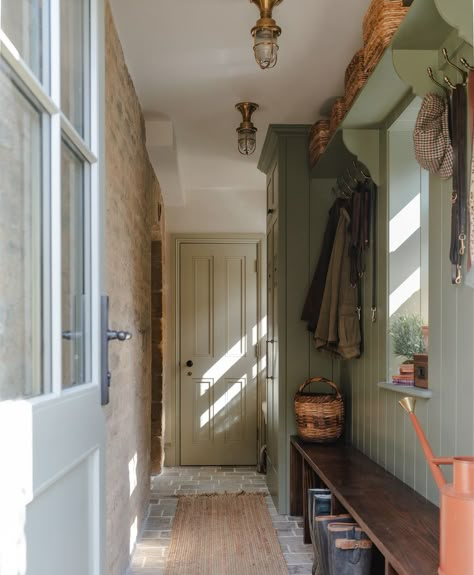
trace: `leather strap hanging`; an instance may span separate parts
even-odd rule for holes
[[[377,187],[372,180],[369,183],[370,187],[372,215],[372,227],[371,231],[372,245],[372,291],[371,314],[371,320],[374,324],[377,320]]]
[[[470,70],[468,79],[469,95],[469,124],[470,128],[469,133],[470,142],[472,145],[471,151],[472,155],[471,162],[470,190],[469,199],[469,244],[467,269],[470,270],[474,259],[474,71]]]
[[[466,129],[467,97],[465,86],[461,84],[457,84],[452,96],[453,134],[454,162],[452,203],[450,260],[452,264],[452,284],[460,284],[462,280],[462,259],[465,253],[467,237],[467,182],[466,178],[467,158],[467,133]]]
[[[361,203],[362,199],[361,192],[361,184],[359,183],[357,188],[352,195],[351,218],[351,239],[350,248],[351,266],[350,281],[352,286],[357,286],[359,279],[359,268],[360,254],[359,243],[362,224],[361,219]]]

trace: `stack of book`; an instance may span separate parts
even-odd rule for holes
[[[399,369],[399,374],[393,375],[392,378],[392,383],[395,385],[415,386],[414,368],[414,364],[402,364]]]

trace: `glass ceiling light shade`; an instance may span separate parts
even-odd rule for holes
[[[237,129],[238,137],[238,149],[241,154],[246,155],[250,155],[256,150],[256,135],[257,129],[251,121],[251,115],[260,107],[256,104],[251,102],[243,102],[236,104],[235,108],[241,112],[242,116],[242,121]]]
[[[272,17],[272,13],[273,7],[281,3],[284,0],[251,0],[252,3],[256,4],[259,9],[261,18],[257,20],[256,25],[252,28],[251,33],[254,39],[254,52],[256,61],[262,69],[268,69],[276,66],[278,51],[278,38],[281,33],[281,28],[277,26],[275,21]]]

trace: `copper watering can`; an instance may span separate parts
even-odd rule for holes
[[[438,575],[474,575],[474,457],[435,457],[418,420],[414,412],[416,400],[411,397],[406,397],[398,402],[409,415],[440,492],[441,499],[440,512],[440,565],[438,571]],[[453,465],[453,484],[447,484],[446,479],[440,469],[439,465]]]

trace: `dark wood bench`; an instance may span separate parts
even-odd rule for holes
[[[349,513],[368,535],[377,549],[374,555],[373,575],[437,575],[439,552],[439,509],[416,492],[353,447],[341,444],[323,445],[305,443],[297,437],[291,437],[290,489],[290,515],[304,516],[304,542],[310,543],[308,516],[307,493],[308,488],[324,485],[331,490],[333,498],[333,512]]]

